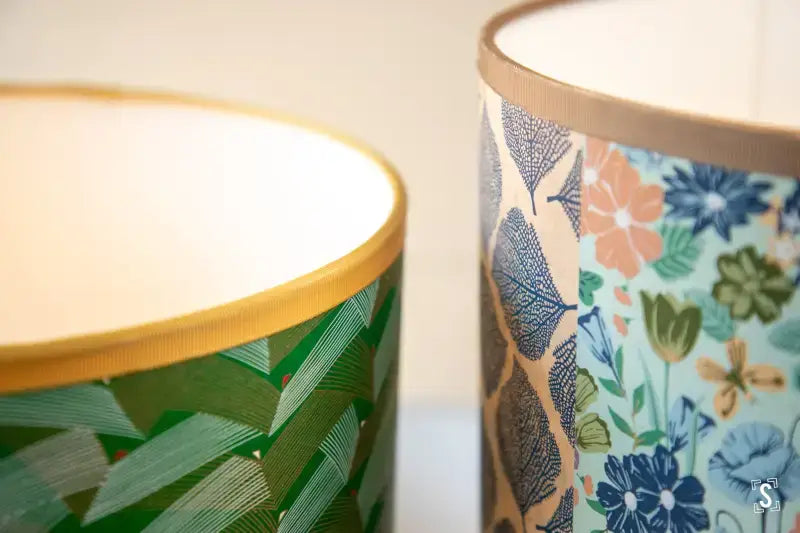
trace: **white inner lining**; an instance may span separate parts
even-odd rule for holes
[[[651,0],[582,0],[537,10],[506,24],[496,34],[496,43],[503,53],[526,67],[563,82],[611,95],[678,110],[742,121],[800,128],[800,45],[796,42],[800,29],[800,2],[792,0],[672,0],[659,2]]]
[[[383,169],[359,151],[327,137],[284,123],[217,111],[155,103],[3,97],[0,106],[0,344],[36,342],[127,327],[206,309],[249,296],[301,276],[341,257],[368,240],[387,219],[395,197]]]

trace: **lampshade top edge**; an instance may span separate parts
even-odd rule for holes
[[[60,337],[41,341],[0,344],[0,393],[61,385],[149,369],[199,357],[268,336],[306,321],[334,307],[368,286],[383,274],[402,253],[405,226],[406,194],[398,173],[388,161],[372,149],[344,134],[302,119],[250,105],[226,102],[202,97],[139,89],[80,85],[23,85],[0,83],[0,97],[45,98],[59,97],[92,101],[146,102],[174,107],[193,108],[261,119],[296,127],[350,148],[375,165],[391,190],[391,208],[384,222],[364,241],[349,252],[322,266],[281,284],[236,300],[183,314],[112,330]]]
[[[483,81],[506,100],[525,109],[532,114],[594,137],[725,167],[789,177],[800,176],[800,128],[725,118],[648,103],[578,86],[550,76],[521,64],[503,52],[497,42],[497,34],[512,21],[554,7],[581,4],[590,0],[530,0],[499,12],[490,18],[480,31],[477,66]]]

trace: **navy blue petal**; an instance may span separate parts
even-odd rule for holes
[[[598,500],[606,511],[611,511],[624,505],[623,493],[619,490],[606,482],[599,482],[597,489],[597,496]]]
[[[614,456],[609,455],[605,465],[605,471],[608,478],[618,489],[623,491],[632,490],[633,485],[629,476],[623,467],[623,464]]]

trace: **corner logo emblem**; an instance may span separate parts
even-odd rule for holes
[[[770,490],[778,490],[778,478],[769,478],[764,482],[761,480],[751,480],[751,491],[760,491],[761,498],[753,504],[754,506],[754,513],[759,514],[763,513],[767,510],[772,511],[780,511],[780,501],[772,497],[769,493]]]

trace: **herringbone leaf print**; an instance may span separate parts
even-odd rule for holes
[[[362,328],[369,324],[377,290],[377,283],[373,283],[340,306],[332,320],[298,370],[281,394],[276,413],[270,431],[270,435],[274,434],[298,408],[328,372],[338,357]]]
[[[179,479],[220,455],[258,436],[260,432],[256,429],[225,419],[202,413],[198,413],[157,435],[114,464],[84,519],[84,523],[88,524],[130,505],[161,488]]]
[[[271,368],[270,365],[269,341],[266,337],[247,344],[242,345],[220,352],[224,356],[240,362],[269,376]]]
[[[127,531],[208,533],[222,531],[241,533],[247,531],[341,533],[377,531],[384,522],[393,451],[399,321],[399,266],[395,265],[381,278],[335,308],[279,334],[174,365],[97,382],[0,397],[0,531]]]
[[[400,319],[400,306],[393,302],[399,297],[395,289],[386,296],[382,309],[376,317],[371,330],[377,347],[372,367],[373,371],[373,398],[376,399],[386,379],[399,347]],[[382,320],[386,315],[385,324]]]
[[[255,532],[264,533],[276,533],[278,526],[278,522],[276,517],[268,509],[262,508],[255,508],[237,519],[237,520],[224,529],[225,533],[251,533]]]
[[[215,356],[188,361],[148,372],[138,373],[112,380],[110,387],[119,403],[137,427],[149,434],[165,410],[209,413],[268,432],[280,394],[269,383],[245,367],[224,357]]]
[[[234,456],[228,460],[174,503],[145,528],[144,533],[214,533],[222,530],[262,502],[271,496],[257,461]]]
[[[325,456],[318,468],[287,512],[278,529],[279,533],[306,533],[332,501],[346,483],[358,436],[359,425],[354,409],[351,405],[345,412],[322,443],[320,449]]]
[[[78,493],[98,486],[103,480],[108,469],[108,461],[100,443],[89,429],[73,429],[59,433],[28,446],[5,458],[0,461],[0,526],[42,506],[47,506],[48,513],[52,511],[51,504],[61,497]]]
[[[367,459],[357,499],[361,513],[362,520],[368,518],[372,508],[378,501],[381,494],[387,487],[385,476],[391,467],[391,462],[394,456],[395,428],[395,407],[393,401],[378,429],[374,443],[371,456]]]
[[[142,432],[133,425],[121,408],[111,391],[106,386],[88,384],[6,397],[0,397],[0,426],[53,428],[64,429],[83,427],[102,434],[141,439],[145,438]]]
[[[323,514],[314,525],[311,530],[311,533],[349,533],[353,531],[359,531],[361,524],[357,503],[354,496],[345,488],[331,503]]]

